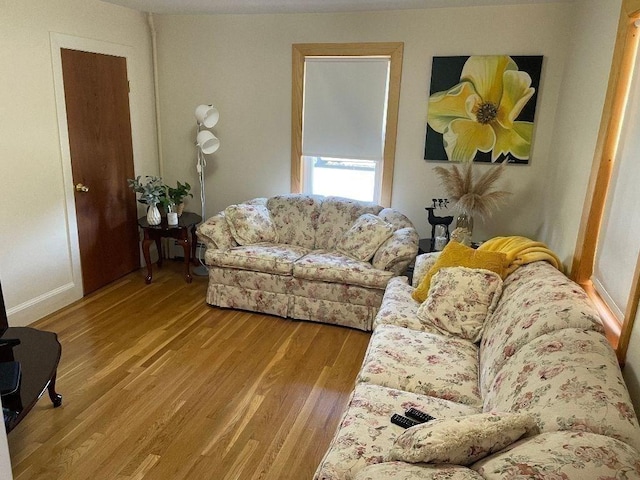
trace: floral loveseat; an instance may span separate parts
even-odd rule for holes
[[[518,268],[504,279],[501,295],[486,319],[480,344],[442,333],[420,315],[421,305],[411,295],[438,254],[418,255],[412,287],[404,276],[391,279],[374,324],[375,328],[348,406],[329,448],[315,475],[315,480],[514,479],[640,479],[640,429],[614,353],[603,334],[599,316],[581,289],[548,263],[539,261]],[[502,432],[495,444],[486,444],[482,430],[473,430],[471,419],[488,423],[510,416],[527,425]],[[427,412],[438,419],[406,430],[389,422],[391,415],[412,407]],[[447,442],[460,443],[445,453],[432,446],[452,447]]]
[[[205,262],[209,269],[209,283],[206,300],[211,305],[255,311],[286,317],[343,325],[369,331],[382,300],[387,283],[394,277],[403,273],[418,252],[418,235],[410,220],[398,211],[373,204],[335,197],[325,197],[294,194],[255,199],[239,205],[231,205],[199,226],[196,234],[206,244]]]

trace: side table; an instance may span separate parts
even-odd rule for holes
[[[163,217],[160,225],[149,225],[146,217],[142,217],[138,219],[138,226],[143,229],[144,237],[142,243],[143,253],[147,267],[147,275],[145,282],[150,285],[152,278],[152,268],[149,248],[151,244],[155,242],[158,253],[158,260],[157,264],[160,269],[162,265],[162,255],[161,238],[174,238],[182,245],[184,252],[185,278],[187,283],[192,283],[192,278],[190,268],[191,259],[196,257],[195,252],[197,243],[195,230],[198,223],[202,222],[202,216],[191,212],[184,212],[178,219],[178,225],[168,225],[166,217]]]
[[[19,339],[21,343],[13,347],[7,346],[0,347],[0,361],[16,361],[20,363],[21,369],[21,380],[17,391],[2,397],[2,403],[5,410],[5,426],[7,433],[14,429],[31,410],[43,394],[46,389],[54,407],[59,407],[62,403],[62,396],[55,391],[58,364],[61,356],[61,346],[55,333],[27,327],[9,327],[2,336],[3,339]]]

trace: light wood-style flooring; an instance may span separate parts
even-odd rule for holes
[[[8,436],[14,479],[115,480],[235,480],[310,480],[337,427],[370,338],[368,333],[338,327],[212,307],[205,304],[206,278],[196,276],[190,285],[183,281],[181,262],[167,261],[161,271],[154,267],[154,283],[145,286],[143,269],[134,273],[31,326],[57,333],[62,344],[62,357],[58,372],[57,391],[63,395],[63,406],[54,410],[46,393],[21,424]]]

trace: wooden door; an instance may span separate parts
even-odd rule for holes
[[[77,220],[84,295],[89,293],[138,268],[140,263],[135,195],[128,187],[126,179],[134,176],[129,100],[129,90],[125,58],[61,48],[63,77]]]

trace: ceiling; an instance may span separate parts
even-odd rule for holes
[[[367,11],[409,9],[499,5],[558,3],[567,3],[575,0],[177,0],[101,0],[106,2],[131,8],[136,10],[161,14],[249,14],[272,13],[314,13]]]

